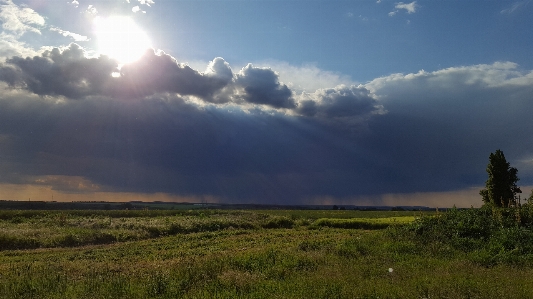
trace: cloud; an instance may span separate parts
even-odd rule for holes
[[[340,85],[334,88],[324,89],[318,89],[315,93],[307,95],[309,99],[300,101],[298,112],[306,116],[315,116],[328,119],[331,118],[346,118],[353,120],[358,117],[367,116],[374,113],[383,112],[383,108],[373,96],[368,89],[362,86],[350,86]]]
[[[1,179],[11,183],[52,185],[67,192],[98,192],[102,190],[118,192],[139,192],[143,193],[162,192],[185,196],[212,195],[225,201],[286,202],[315,194],[342,194],[347,192],[346,186],[337,189],[337,183],[353,178],[352,174],[345,178],[345,171],[353,161],[351,148],[342,145],[351,143],[327,132],[317,123],[306,124],[282,114],[269,114],[253,111],[219,109],[212,106],[198,107],[175,96],[159,95],[139,100],[121,100],[110,98],[95,98],[78,101],[57,102],[50,98],[39,99],[15,90],[3,93],[0,102],[0,133],[6,137],[0,143],[3,155],[11,158],[0,166],[1,172],[15,175]],[[96,186],[77,189],[79,180],[85,186]],[[84,179],[66,180],[67,176]]]
[[[234,75],[232,70],[229,64],[223,58],[219,57],[218,57],[209,62],[209,63],[205,72],[206,75],[218,78],[226,82],[228,82],[232,80]]]
[[[427,72],[422,70],[417,73],[405,74],[395,74],[375,79],[364,85],[376,92],[385,87],[390,88],[400,83],[405,84],[409,83],[413,86],[423,81],[427,85],[432,88],[447,89],[453,86],[470,86],[493,87],[501,87],[511,85],[526,85],[532,82],[532,73],[520,71],[517,64],[512,62],[496,62],[492,64],[485,64],[448,68],[432,72]]]
[[[0,20],[3,30],[9,32],[18,37],[22,36],[25,32],[31,32],[41,34],[41,30],[45,23],[45,19],[32,9],[25,7],[22,8],[12,2],[12,0],[0,0]]]
[[[132,8],[132,12],[136,13],[139,12],[145,13],[147,12],[142,10],[138,7],[140,6],[135,6]]]
[[[482,185],[486,178],[485,170],[489,153],[500,147],[513,166],[518,166],[521,182],[531,185],[533,181],[532,152],[533,119],[529,115],[533,108],[533,71],[521,69],[515,62],[503,62],[447,68],[436,71],[388,75],[357,85],[347,77],[310,66],[293,66],[280,62],[269,68],[249,64],[234,72],[227,61],[218,57],[209,62],[203,71],[196,70],[161,52],[147,51],[141,59],[120,69],[115,61],[105,56],[89,59],[81,46],[73,44],[65,48],[55,48],[33,57],[12,57],[0,66],[0,151],[4,160],[0,165],[0,184],[34,185],[79,194],[107,192],[148,194],[162,193],[181,198],[211,198],[227,202],[283,203],[305,203],[320,198],[346,203],[407,201],[405,194],[418,194],[416,202],[423,202],[423,195],[450,194]],[[441,197],[443,207],[455,204],[453,197]],[[110,76],[114,72],[120,72],[120,77]],[[472,203],[466,196],[461,201]]]
[[[295,108],[296,106],[293,98],[292,97],[292,91],[285,85],[280,83],[278,79],[278,75],[270,69],[253,67],[253,64],[249,64],[237,74],[236,84],[244,89],[243,99],[247,102],[251,103],[268,105],[277,108]]]
[[[522,8],[528,5],[531,1],[529,0],[526,1],[514,2],[511,7],[504,9],[501,11],[500,12],[501,14],[505,14],[509,15]]]
[[[162,52],[156,53],[152,50],[147,50],[139,60],[121,67],[119,72],[117,62],[105,56],[97,58],[86,58],[83,48],[76,44],[71,44],[68,48],[45,51],[42,55],[31,58],[14,57],[6,60],[6,64],[0,68],[0,79],[13,87],[23,88],[39,95],[63,96],[73,99],[78,99],[89,96],[110,96],[124,98],[140,98],[160,93],[174,93],[183,96],[194,96],[206,102],[224,103],[228,102],[258,104],[278,108],[296,108],[291,89],[278,81],[278,75],[270,69],[253,67],[250,63],[234,76],[230,66],[221,58],[216,58],[209,64],[205,73],[198,72],[187,65],[178,63],[173,57]],[[111,74],[120,72],[120,76],[116,78]]]
[[[61,52],[58,48],[46,51],[40,56],[35,56],[32,58],[13,57],[6,60],[6,65],[0,67],[0,80],[6,82],[11,86],[17,88],[23,88],[39,95],[63,96],[75,99],[86,96],[106,92],[108,80],[112,72],[116,71],[117,66],[116,62],[106,57],[94,58],[89,59],[85,58],[83,49],[76,44],[72,44]]]
[[[145,5],[150,6],[153,4],[154,4],[156,3],[152,0],[138,0],[141,5]]]
[[[75,0],[71,1],[73,2],[67,2],[71,5],[72,5],[77,8],[79,5],[79,1]]]
[[[418,6],[416,3],[416,1],[406,4],[402,2],[397,3],[395,7],[397,9],[405,9],[409,14],[414,13],[415,13]]]
[[[85,12],[89,14],[95,15],[98,14],[98,11],[94,5],[89,5],[86,10]]]
[[[346,75],[339,73],[320,69],[315,64],[306,64],[299,66],[291,65],[285,62],[275,61],[264,61],[266,62],[254,63],[257,67],[274,69],[278,75],[279,80],[284,83],[292,90],[294,94],[305,93],[312,93],[319,89],[325,89],[340,85],[357,85],[359,84]]]
[[[87,58],[82,48],[73,43],[68,48],[51,50],[30,58],[13,57],[0,67],[0,80],[9,84],[0,97],[0,137],[0,147],[3,153],[12,157],[0,170],[14,175],[2,177],[5,183],[52,185],[66,192],[76,192],[76,182],[82,181],[83,186],[99,186],[82,192],[163,192],[185,196],[206,196],[243,201],[247,198],[261,200],[275,199],[281,203],[292,195],[296,200],[305,194],[346,192],[345,188],[321,187],[318,182],[344,180],[341,173],[323,171],[323,166],[332,163],[320,156],[335,144],[347,143],[340,137],[332,137],[318,118],[359,116],[373,109],[367,105],[374,103],[366,88],[342,86],[309,94],[309,98],[316,102],[316,116],[300,120],[282,111],[297,111],[297,104],[288,86],[280,82],[278,74],[271,69],[248,65],[235,74],[227,62],[220,57],[211,61],[204,72],[199,72],[177,62],[167,54],[150,51],[135,63],[123,66],[119,79],[109,75],[116,70],[116,63],[107,57]],[[224,95],[230,105],[200,105],[186,98],[191,95],[209,104]],[[343,145],[334,145],[332,154],[339,159],[350,156]],[[40,119],[39,126],[34,126],[34,119]],[[23,122],[30,126],[14,125]],[[258,109],[248,108],[257,105]]]
[[[484,182],[486,175],[484,171],[489,153],[500,148],[512,159],[511,164],[531,156],[532,141],[515,137],[532,135],[533,122],[526,111],[533,109],[533,71],[519,71],[517,64],[507,62],[499,62],[489,65],[478,65],[450,68],[432,72],[421,71],[415,74],[397,74],[375,79],[364,86],[376,95],[388,113],[372,120],[369,126],[373,133],[367,143],[375,145],[380,144],[382,148],[375,148],[375,153],[381,153],[383,161],[399,161],[398,177],[413,178],[430,186],[436,182],[459,189]],[[531,182],[532,173],[524,172],[524,183]],[[423,176],[433,178],[426,181]],[[405,181],[405,187],[411,183]]]
[[[52,190],[58,190],[64,193],[89,193],[105,191],[101,187],[86,179],[82,177],[78,176],[47,175],[42,176],[32,177],[27,177],[26,184],[39,185],[46,186],[50,186]]]
[[[45,51],[42,55],[31,58],[14,57],[6,60],[6,65],[0,69],[0,79],[15,87],[25,88],[38,95],[60,95],[68,98],[77,99],[88,96],[101,96],[110,95],[122,97],[142,97],[161,92],[172,92],[184,95],[195,95],[209,102],[215,92],[228,84],[231,79],[227,75],[227,71],[222,75],[218,72],[224,72],[223,67],[217,67],[214,73],[204,75],[185,65],[180,65],[171,57],[163,53],[156,54],[153,50],[148,50],[142,58],[135,62],[122,67],[120,71],[121,78],[113,78],[111,74],[119,71],[117,62],[105,56],[97,58],[87,58],[83,49],[74,43],[67,48],[62,50],[55,48],[50,51]]]
[[[50,31],[57,32],[62,35],[66,37],[69,37],[76,41],[87,41],[90,39],[86,36],[85,36],[61,29],[57,27],[51,26],[50,29]]]
[[[38,52],[30,48],[26,43],[21,41],[14,35],[5,33],[6,32],[0,32],[0,62],[4,62],[6,58],[14,56],[19,56],[23,57],[32,56],[38,55]]]
[[[180,64],[172,57],[162,52],[156,53],[152,50],[148,50],[145,55],[135,62],[124,66],[120,71],[121,77],[117,79],[116,91],[120,95],[126,95],[131,96],[136,95],[145,96],[160,92],[170,92],[177,93],[181,95],[191,95],[199,97],[206,101],[211,101],[214,94],[232,81],[224,74],[221,75],[217,72],[224,72],[223,67],[217,68],[215,72],[205,75],[193,69],[186,65]]]
[[[144,5],[150,7],[154,4],[155,4],[155,2],[151,0],[138,0],[138,1],[140,5]],[[131,10],[132,12],[137,13],[139,12],[145,14],[147,13],[147,11],[140,9],[142,8],[138,5],[136,5],[131,8]],[[127,3],[130,3],[130,1],[128,0]]]
[[[420,6],[416,4],[416,0],[412,2],[407,4],[402,2],[397,3],[395,6],[396,10],[388,13],[389,16],[393,16],[399,12],[399,10],[403,9],[409,14],[416,13],[416,9]]]

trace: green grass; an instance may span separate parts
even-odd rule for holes
[[[303,219],[314,220],[322,218],[332,218],[342,219],[363,218],[367,219],[372,218],[407,217],[420,217],[424,215],[434,215],[435,211],[371,211],[349,210],[262,210],[255,212],[271,215],[288,217],[292,219]]]
[[[3,235],[16,236],[20,235],[38,242],[42,246],[33,249],[0,251],[0,298],[533,298],[533,268],[527,264],[499,263],[488,266],[472,258],[472,253],[442,242],[426,244],[413,233],[402,224],[413,220],[414,214],[383,214],[381,218],[361,214],[357,217],[330,217],[333,214],[298,211],[298,217],[291,216],[294,211],[211,211],[207,213],[125,217],[112,217],[108,214],[45,213],[24,217],[5,219],[0,222]],[[83,235],[98,232],[116,236],[133,236],[125,239],[115,239],[111,243],[63,244],[50,242],[68,235],[81,239]],[[387,229],[362,229],[349,227],[357,222],[370,225],[389,224]],[[55,244],[49,248],[43,244]]]
[[[320,218],[313,222],[313,226],[324,227],[344,228],[361,229],[382,229],[387,228],[391,226],[395,226],[407,224],[412,222],[417,218],[413,216],[402,216],[400,217],[372,218],[352,218],[348,219],[332,218]]]

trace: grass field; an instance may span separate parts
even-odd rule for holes
[[[405,236],[402,226],[420,216],[420,212],[297,211],[226,211],[197,210],[193,211],[73,211],[64,212],[0,211],[0,298],[533,298],[533,269],[529,263],[519,264],[496,263],[489,266],[478,262],[475,251],[464,252],[444,243],[434,242],[427,244]]]

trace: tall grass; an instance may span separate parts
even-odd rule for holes
[[[59,212],[26,213],[22,212],[3,213],[5,220],[0,220],[0,250],[26,249],[60,247],[74,247],[88,245],[106,244],[175,235],[226,230],[251,230],[264,229],[291,228],[296,225],[295,221],[287,217],[240,211],[188,211],[180,212],[176,215],[167,216],[159,211],[146,215],[144,210],[134,212],[143,216],[135,217],[129,215],[127,211],[100,211],[93,213],[86,211],[75,211],[71,213]],[[117,217],[127,213],[129,217]]]
[[[89,245],[107,244],[176,235],[203,232],[214,232],[224,230],[247,230],[270,229],[303,227],[313,229],[324,227],[352,229],[382,229],[392,225],[400,225],[415,220],[413,216],[378,218],[327,218],[313,219],[319,215],[329,215],[329,211],[325,214],[310,211],[308,218],[301,211],[299,215],[261,212],[220,210],[162,211],[83,211],[0,211],[0,250],[29,249],[63,247],[75,247]]]
[[[129,217],[112,217],[106,214],[79,215],[68,213],[37,214],[26,217],[19,215],[0,221],[6,244],[24,244],[0,250],[0,298],[533,298],[533,264],[528,260],[531,255],[528,218],[526,214],[516,217],[516,211],[473,210],[453,210],[428,218],[401,218],[395,213],[384,219],[331,218],[312,213],[295,217],[290,214],[240,211],[210,211],[206,213]],[[359,222],[379,228],[387,225],[387,229],[362,229]],[[19,246],[27,250],[15,250]]]
[[[331,227],[335,228],[358,229],[383,229],[387,228],[391,226],[400,226],[411,222],[415,220],[415,217],[411,216],[405,216],[401,217],[373,218],[354,218],[350,219],[328,218],[321,218],[312,223],[314,227]]]
[[[530,268],[510,266],[503,264],[488,268],[467,260],[467,256],[459,251],[447,258],[435,257],[415,242],[403,239],[394,240],[383,230],[368,231],[349,229],[323,228],[319,230],[293,229],[263,229],[244,231],[228,230],[162,237],[156,239],[102,246],[30,251],[0,251],[0,298],[495,298],[530,298],[533,294],[533,272]]]

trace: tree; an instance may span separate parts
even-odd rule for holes
[[[498,207],[508,207],[512,205],[516,205],[516,194],[521,192],[520,188],[515,184],[520,180],[517,176],[518,169],[509,166],[511,165],[506,160],[503,152],[498,149],[495,153],[491,153],[489,157],[489,163],[486,170],[488,174],[488,179],[486,182],[486,189],[481,190],[480,193],[485,204],[489,204]]]

